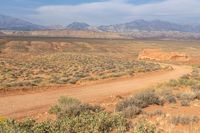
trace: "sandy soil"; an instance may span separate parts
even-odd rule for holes
[[[183,75],[191,72],[193,70],[189,67],[185,66],[171,66],[175,69],[173,71],[159,72],[148,74],[138,77],[136,77],[128,79],[119,80],[115,80],[108,82],[103,82],[99,84],[95,84],[84,86],[80,86],[71,88],[65,87],[59,88],[58,90],[52,89],[54,90],[48,90],[43,92],[29,93],[21,95],[12,95],[4,96],[0,97],[0,115],[5,117],[9,117],[18,119],[23,118],[27,116],[35,116],[40,115],[48,111],[49,107],[50,107],[57,102],[58,98],[61,96],[68,96],[77,98],[84,102],[94,103],[94,104],[98,103],[98,104],[105,100],[106,99],[108,100],[118,95],[125,96],[123,95],[128,95],[137,91],[138,90],[149,87],[149,86],[154,85],[158,83],[164,82],[169,80],[178,78]]]

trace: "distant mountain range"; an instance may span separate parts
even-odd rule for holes
[[[165,21],[157,20],[150,21],[140,20],[134,20],[136,21],[128,22],[128,23],[112,25],[104,26],[93,27],[86,23],[83,23],[75,22],[67,26],[67,29],[76,30],[89,30],[107,32],[113,32],[128,33],[136,31],[174,31],[185,32],[200,33],[200,25],[183,25],[169,22]]]
[[[185,32],[189,32],[200,33],[200,25],[183,25],[169,22],[165,21],[157,20],[150,21],[140,20],[136,20],[131,22],[123,24],[119,24],[107,26],[99,26],[98,28],[103,31],[121,32],[131,32],[136,30],[145,31],[174,31]]]
[[[200,33],[200,25],[185,25],[173,23],[165,21],[157,20],[149,21],[141,20],[137,20],[130,22],[122,24],[111,25],[99,26],[92,26],[86,23],[78,22],[74,22],[70,24],[67,26],[55,25],[57,26],[43,26],[35,24],[32,23],[27,21],[16,18],[11,17],[2,15],[0,15],[0,30],[19,30],[23,31],[34,30],[40,30],[59,29],[79,30],[93,31],[98,32],[113,32],[126,33],[130,33],[138,31],[144,31],[155,32],[153,31],[167,32],[172,31],[183,32]]]
[[[41,26],[36,24],[34,24],[30,22],[16,18],[10,17],[11,16],[0,15],[0,30],[42,30],[47,28],[45,26]]]

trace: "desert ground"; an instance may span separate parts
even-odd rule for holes
[[[4,130],[8,130],[8,132],[17,127],[19,132],[31,130],[20,125],[29,125],[34,131],[37,126],[37,132],[55,132],[58,128],[70,132],[88,132],[92,131],[101,132],[146,132],[142,130],[147,128],[148,132],[181,133],[185,132],[190,133],[198,133],[200,129],[200,41],[162,40],[145,40],[119,39],[66,38],[39,37],[2,37],[0,40],[0,132]],[[80,126],[80,121],[88,126]],[[12,122],[15,126],[9,128]],[[97,120],[96,124],[90,122]],[[26,121],[27,118],[32,120]]]

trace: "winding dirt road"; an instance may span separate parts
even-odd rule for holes
[[[189,73],[192,71],[191,67],[183,66],[171,66],[175,69],[173,71],[159,72],[157,72],[149,74],[145,74],[142,76],[135,77],[127,79],[118,80],[114,80],[107,82],[99,83],[86,86],[82,86],[71,88],[62,87],[62,88],[40,92],[24,94],[25,95],[13,95],[0,97],[0,116],[2,116],[14,118],[22,118],[26,116],[31,116],[39,114],[44,112],[48,110],[50,106],[51,106],[56,103],[58,98],[61,96],[69,96],[77,98],[84,102],[97,103],[105,99],[109,99],[109,97],[119,95],[127,95],[132,93],[136,90],[142,89],[150,86],[159,83],[167,81],[171,79],[176,79],[180,77],[185,74]]]

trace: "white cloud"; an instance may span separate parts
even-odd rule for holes
[[[200,0],[165,0],[161,2],[144,4],[140,5],[135,5],[131,3],[126,0],[107,0],[109,1],[88,3],[76,5],[49,5],[40,7],[36,9],[36,14],[31,16],[31,18],[38,22],[42,24],[62,24],[66,25],[74,21],[79,21],[86,22],[93,25],[112,24],[121,23],[131,21],[135,19],[159,19],[171,21],[190,23],[195,23],[200,20]]]

